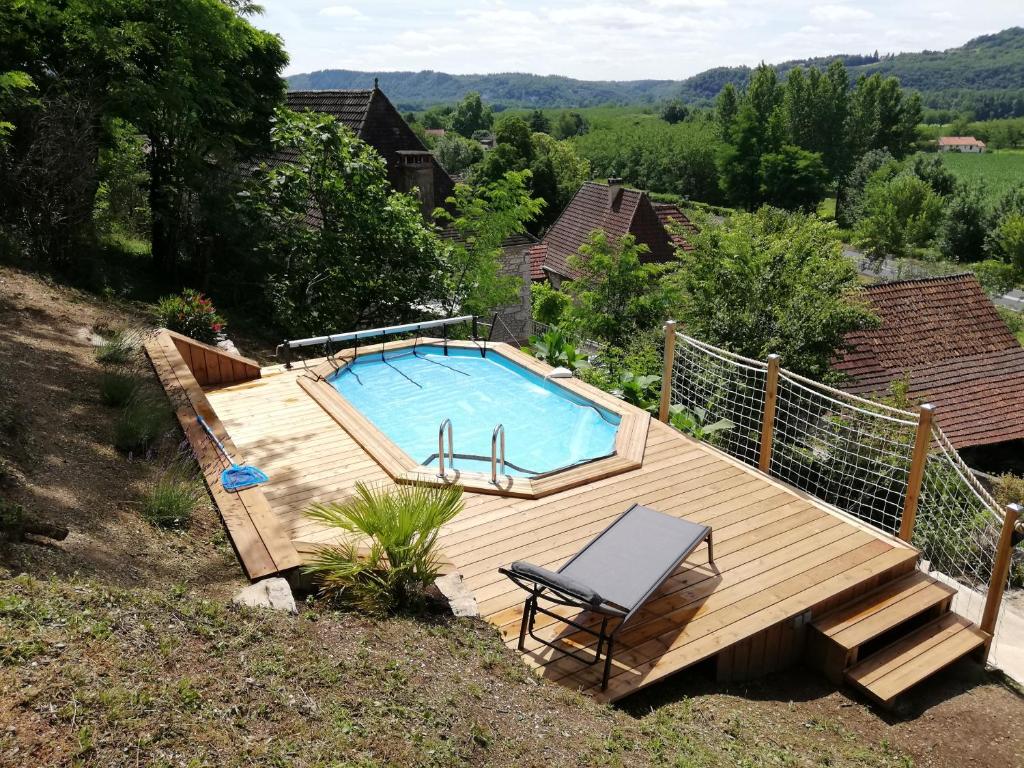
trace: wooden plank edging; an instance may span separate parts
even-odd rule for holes
[[[145,342],[144,349],[172,405],[176,416],[201,468],[208,488],[227,529],[231,542],[248,577],[253,580],[296,568],[302,562],[289,537],[284,531],[260,487],[255,487],[232,493],[225,491],[220,482],[220,472],[230,464],[220,455],[195,416],[201,414],[237,462],[243,462],[242,457],[202,390],[191,369],[182,358],[172,333],[162,330]]]

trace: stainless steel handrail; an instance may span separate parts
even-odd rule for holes
[[[447,417],[440,425],[438,435],[438,456],[439,468],[438,477],[445,478],[446,474],[444,454],[444,440],[445,428],[447,428],[449,467],[453,468],[454,459],[453,440],[453,430],[451,420]]]
[[[498,439],[500,435],[500,452],[501,474],[505,477],[505,430],[503,424],[498,424],[495,428],[492,434],[491,447],[491,482],[497,485]]]

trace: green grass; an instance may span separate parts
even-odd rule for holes
[[[738,766],[832,766],[836,768],[906,768],[910,756],[880,740],[890,731],[885,722],[862,713],[860,705],[846,709],[756,695],[675,694],[652,708],[637,704],[633,715],[549,683],[538,683],[492,627],[449,617],[372,619],[307,602],[298,618],[260,610],[237,610],[186,589],[121,588],[78,580],[66,582],[21,577],[0,579],[0,697],[5,703],[0,752],[12,765],[287,766],[303,768],[404,766],[438,768],[493,766],[628,766],[726,768]],[[982,719],[985,738],[1012,741],[995,717]],[[927,750],[943,749],[941,733],[930,731]]]
[[[194,513],[206,500],[206,492],[195,466],[191,460],[179,459],[171,463],[154,485],[146,491],[143,497],[141,510],[143,517],[156,526],[166,528],[187,528],[190,524]]]
[[[122,366],[127,364],[135,358],[137,353],[139,340],[137,334],[120,330],[114,332],[95,352],[96,361],[104,365],[117,366]]]
[[[100,401],[105,405],[113,407],[122,407],[129,402],[140,386],[139,376],[128,370],[108,370],[101,373],[99,384],[99,393]]]
[[[1009,189],[1024,182],[1024,150],[999,150],[980,154],[948,152],[941,155],[947,168],[959,178],[970,183],[984,183],[989,204],[993,204]]]
[[[115,422],[113,440],[115,447],[126,453],[146,453],[153,444],[163,435],[170,431],[172,424],[172,418],[166,399],[159,393],[140,390],[136,392],[124,407]]]

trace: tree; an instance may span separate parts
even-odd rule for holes
[[[565,139],[586,134],[589,129],[589,127],[585,119],[579,112],[571,111],[565,111],[560,114],[552,129],[552,135],[557,139]]]
[[[814,210],[824,195],[828,182],[828,173],[822,161],[821,155],[787,144],[782,147],[778,152],[762,155],[760,172],[763,198],[768,204],[791,210]]]
[[[664,104],[660,112],[660,117],[671,125],[686,120],[689,114],[688,108],[679,100],[673,100]]]
[[[528,170],[531,195],[544,201],[545,205],[544,213],[532,222],[532,227],[536,230],[554,220],[590,174],[590,164],[578,156],[570,142],[558,141],[543,133],[532,133],[525,121],[515,116],[504,116],[495,127],[496,146],[486,154],[474,177],[483,182],[497,182],[507,173]]]
[[[900,258],[912,256],[929,245],[935,238],[943,216],[943,199],[932,190],[928,183],[911,173],[904,172],[887,179],[882,168],[869,183],[865,191],[862,216],[855,226],[855,242],[874,258],[889,256]]]
[[[453,131],[467,138],[471,138],[476,131],[490,129],[493,123],[493,116],[491,108],[483,104],[480,94],[476,92],[469,92],[456,107],[450,117],[450,126]]]
[[[812,217],[765,207],[756,213],[738,213],[716,226],[708,226],[692,239],[695,251],[680,253],[680,264],[665,277],[682,298],[675,312],[688,332],[705,341],[725,347],[737,353],[762,360],[770,353],[780,354],[786,367],[799,373],[819,379],[827,377],[833,356],[843,346],[845,335],[870,323],[872,316],[859,296],[856,267],[844,257],[834,226]]]
[[[584,183],[590,178],[591,170],[590,163],[579,155],[571,142],[559,141],[544,133],[534,133],[531,139],[534,156],[534,173],[540,163],[550,168],[553,180],[553,198],[549,200],[547,208],[540,220],[548,224],[557,217]]]
[[[751,209],[756,208],[764,200],[761,166],[763,156],[778,151],[782,145],[783,127],[779,108],[783,95],[778,85],[775,69],[763,64],[753,72],[748,89],[740,101],[737,115],[729,139],[718,157],[722,186],[728,199],[734,204]]]
[[[456,185],[453,196],[446,201],[454,214],[441,207],[435,211],[435,218],[452,226],[458,237],[449,244],[446,254],[441,303],[447,316],[462,314],[484,314],[498,307],[514,303],[517,299],[522,279],[504,274],[501,268],[501,245],[510,235],[523,232],[526,226],[542,209],[544,202],[531,197],[528,184],[530,179],[529,171],[513,171],[494,182],[475,188],[465,184]]]
[[[443,249],[438,237],[425,226],[417,199],[394,191],[388,180],[385,163],[376,152],[328,115],[309,112],[298,114],[284,109],[277,110],[271,136],[274,149],[290,161],[260,166],[239,199],[248,239],[245,266],[250,279],[265,283],[272,321],[288,335],[308,335],[331,329],[364,327],[411,320],[421,315],[423,307],[442,296]]]
[[[872,149],[884,149],[899,159],[910,153],[917,138],[917,126],[921,123],[922,108],[920,95],[903,93],[896,77],[884,77],[878,73],[868,76],[860,76],[850,97],[850,140],[852,156],[857,157]]]
[[[860,157],[844,181],[838,192],[836,218],[840,226],[851,228],[862,215],[863,196],[869,182],[880,169],[889,166],[897,168],[894,157],[886,150],[869,150]]]
[[[1006,263],[1012,265],[1017,272],[1017,280],[1024,274],[1024,213],[1016,212],[1010,212],[1000,220],[992,235],[993,252]]]
[[[939,248],[942,256],[954,261],[965,262],[977,262],[985,258],[985,241],[987,233],[987,215],[984,187],[978,184],[961,184],[946,203],[945,216],[939,234]]]
[[[551,129],[551,122],[547,117],[542,110],[536,109],[531,112],[528,122],[531,131],[535,133],[550,133]]]
[[[988,221],[988,228],[989,232],[986,243],[986,250],[991,257],[1011,264],[1016,256],[1013,251],[1014,235],[1016,227],[1013,223],[1004,228],[1007,219],[1024,216],[1024,182],[1007,190],[994,206]]]
[[[642,263],[641,258],[648,250],[645,245],[638,245],[632,235],[610,240],[602,230],[594,230],[587,242],[568,260],[571,267],[581,273],[580,278],[562,283],[562,289],[573,300],[566,313],[571,325],[579,329],[584,336],[604,341],[613,346],[623,346],[640,332],[650,329],[664,319],[668,301],[656,278],[661,271],[658,266]]]
[[[0,71],[0,153],[4,150],[8,137],[14,132],[15,124],[6,118],[10,110],[25,103],[30,92],[34,90],[34,84],[31,78],[27,73],[19,71],[12,71],[4,72]]]
[[[716,102],[715,116],[723,138],[727,141],[731,141],[732,133],[739,110],[739,99],[735,86],[730,81],[721,91]]]
[[[449,105],[444,105],[430,108],[424,113],[420,122],[426,129],[450,129],[451,117],[454,108]]]
[[[457,174],[470,168],[482,160],[484,156],[483,146],[477,141],[465,138],[452,132],[446,134],[438,139],[434,147],[434,154],[442,166],[451,174]]]
[[[80,17],[91,53],[113,69],[109,102],[113,114],[133,124],[148,140],[147,158],[150,182],[151,236],[154,262],[165,272],[172,272],[185,245],[182,236],[192,194],[204,188],[210,175],[220,173],[226,164],[266,149],[271,115],[283,98],[284,86],[279,74],[288,60],[278,36],[254,28],[227,5],[217,0],[109,0],[87,4]]]

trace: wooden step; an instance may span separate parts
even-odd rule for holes
[[[844,671],[858,661],[863,646],[915,617],[929,613],[938,616],[948,610],[955,590],[916,570],[901,578],[888,583],[861,598],[826,615],[812,623],[813,630],[812,640],[816,647],[815,654],[819,666],[833,682],[840,682]]]
[[[987,635],[965,619],[954,613],[946,613],[884,649],[863,660],[845,673],[846,680],[884,705],[889,707],[900,694],[944,668],[983,646],[987,639]]]

